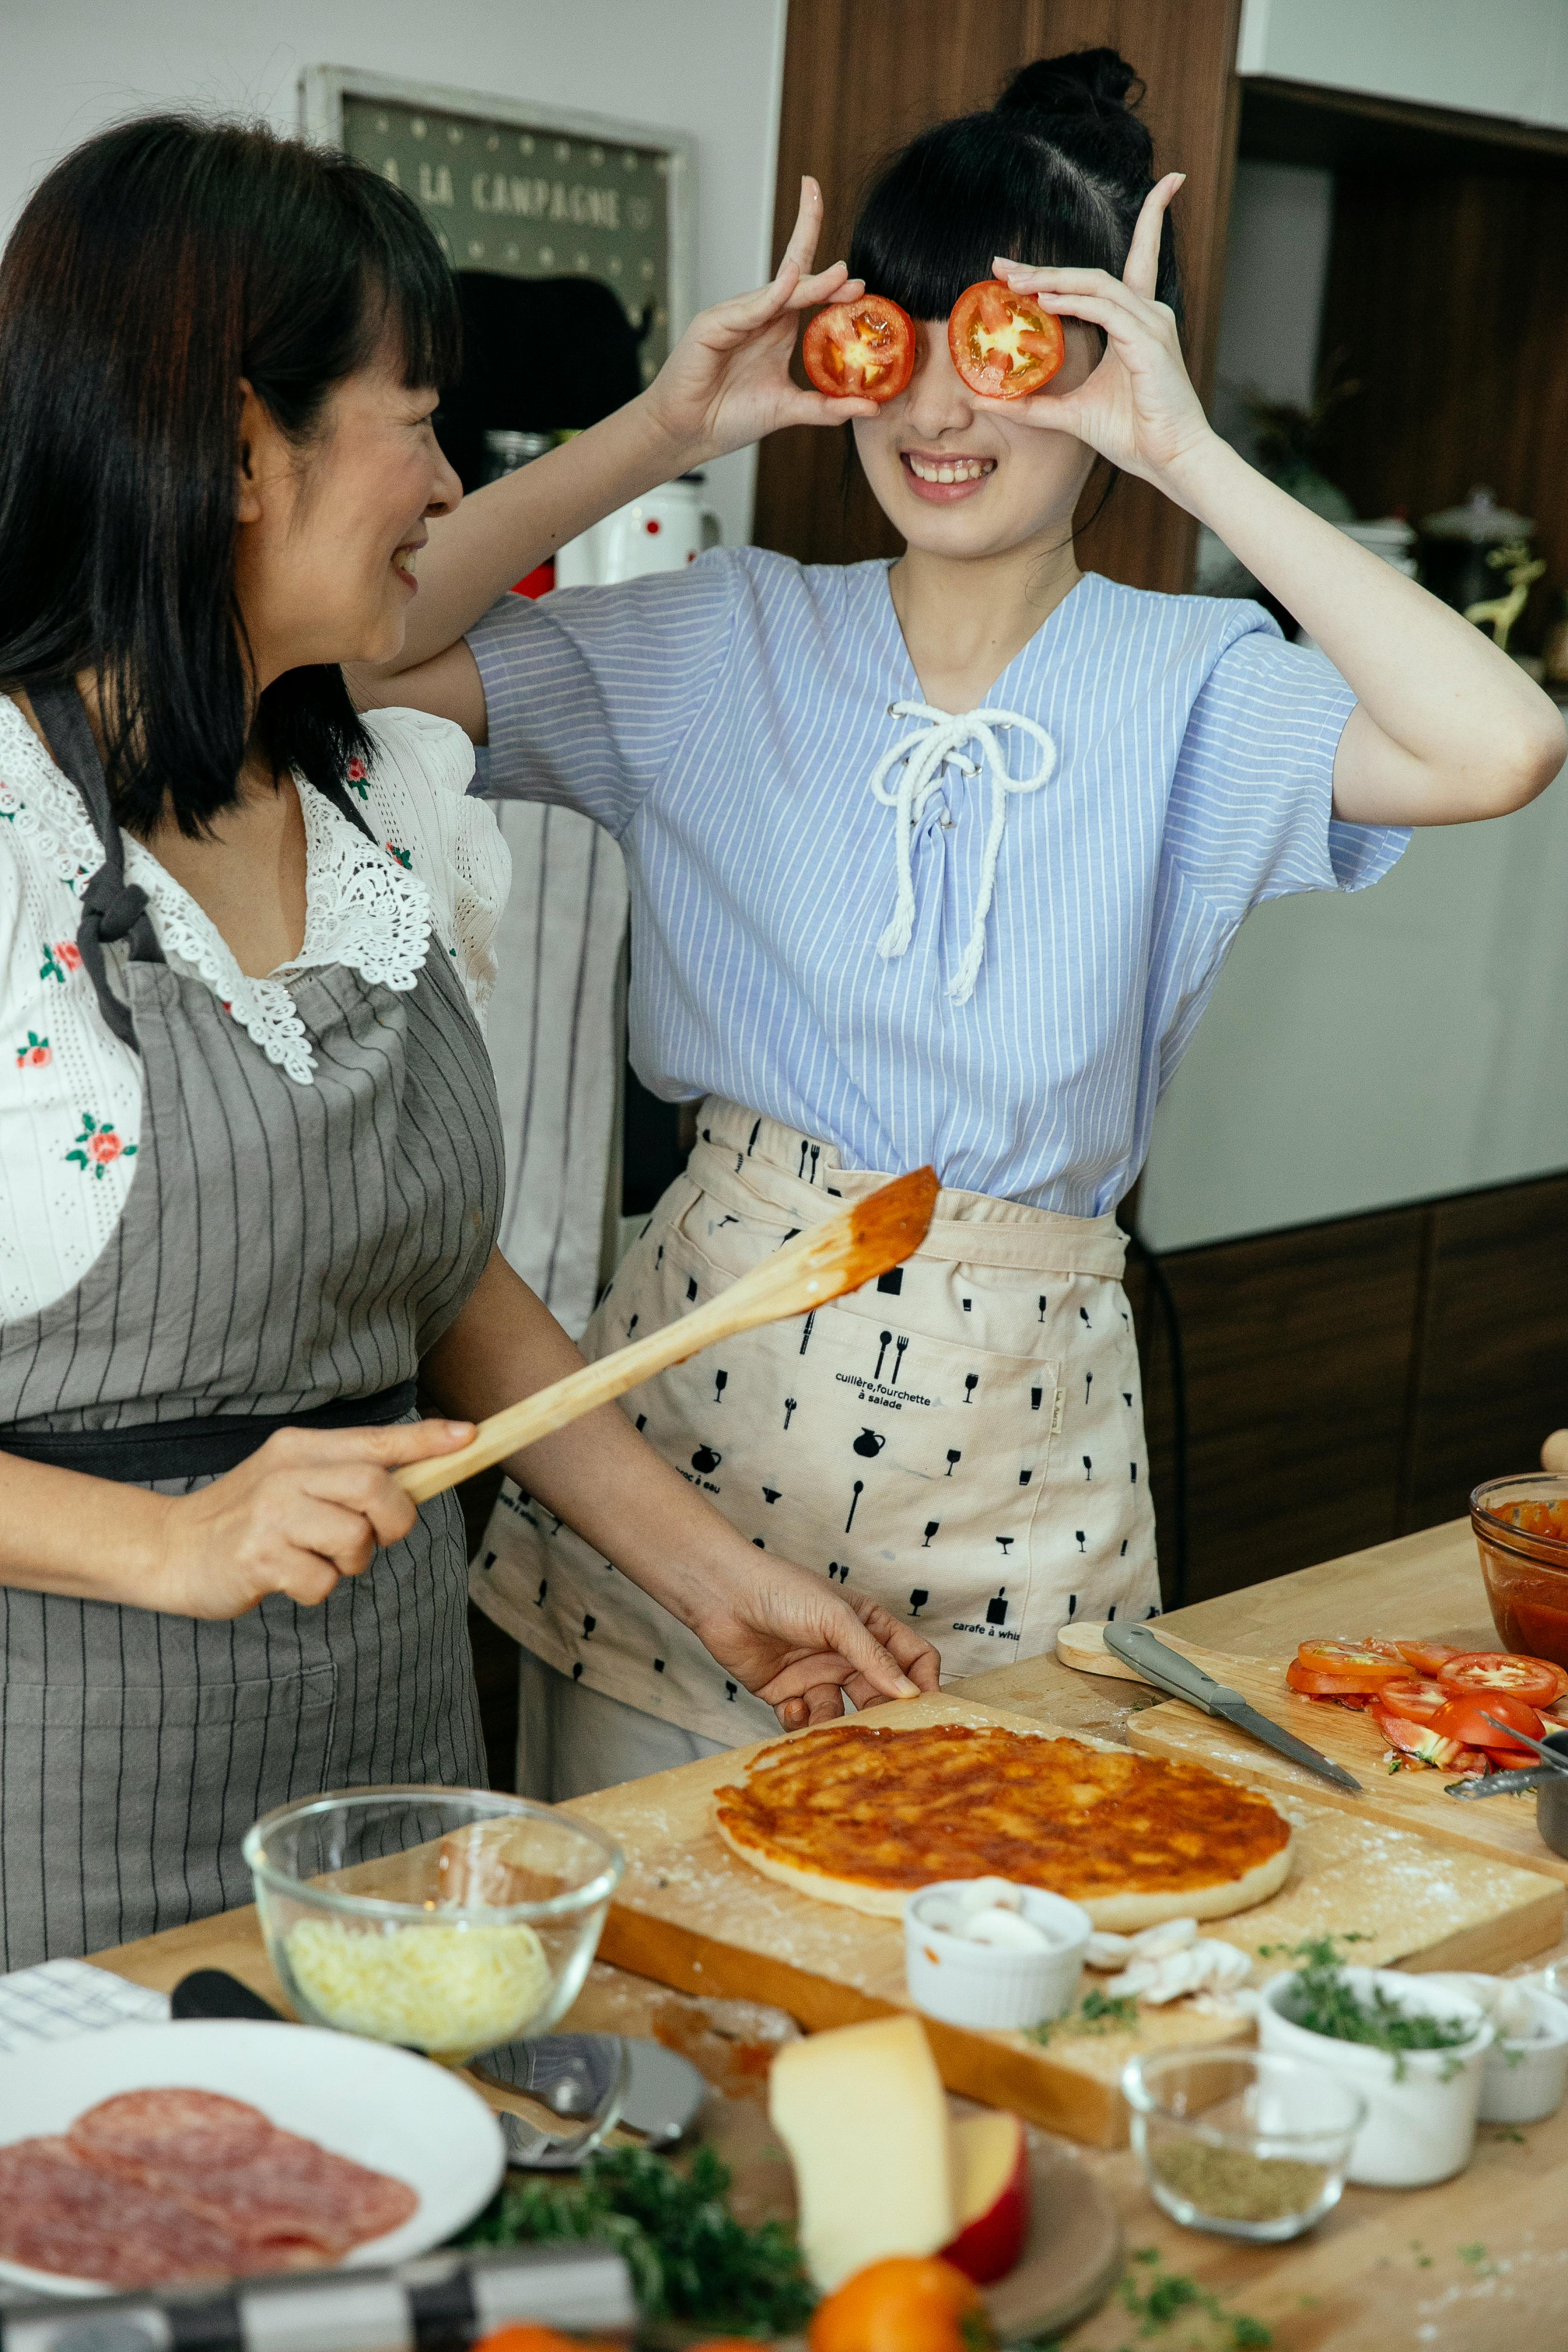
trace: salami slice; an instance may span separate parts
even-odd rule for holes
[[[109,2178],[83,2164],[66,2137],[39,2137],[0,2147],[0,2257],[37,2270],[124,2288],[226,2278],[237,2269],[234,2237],[220,2223],[166,2195]]]
[[[404,2182],[331,2153],[310,2139],[278,2129],[260,2111],[218,2095],[181,2089],[122,2094],[87,2111],[70,2128],[69,2142],[85,2162],[103,2175],[171,2196],[226,2231],[238,2252],[238,2266],[257,2271],[337,2260],[352,2247],[403,2225],[417,2208],[417,2194]]]
[[[86,2110],[70,2127],[68,2137],[85,2158],[135,2166],[172,2152],[197,2166],[228,2165],[254,2151],[276,2130],[262,2110],[238,2100],[194,2087],[147,2088],[116,2095]]]

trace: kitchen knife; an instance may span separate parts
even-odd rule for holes
[[[1105,1645],[1157,1687],[1258,1738],[1283,1757],[1345,1790],[1363,1794],[1363,1785],[1345,1769],[1264,1716],[1234,1689],[1218,1683],[1186,1658],[1165,1645],[1144,1624],[1124,1625],[1110,1622],[1104,1628]]]

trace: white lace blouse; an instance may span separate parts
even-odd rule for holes
[[[76,788],[53,763],[11,698],[0,694],[0,1320],[32,1314],[74,1286],[100,1252],[118,1223],[133,1177],[142,1085],[140,1056],[107,1028],[75,942],[81,891],[103,856]],[[401,992],[414,989],[434,928],[481,1019],[494,979],[492,938],[510,887],[510,855],[489,806],[467,795],[475,761],[469,740],[453,725],[415,710],[387,708],[365,717],[376,751],[368,770],[351,762],[350,782],[377,837],[374,843],[310,786],[300,789],[307,846],[307,925],[300,955],[262,980],[244,975],[210,919],[139,841],[125,835],[126,877],[146,890],[153,926],[169,964],[208,986],[274,1063],[301,1087],[313,1083],[314,1055],[289,991],[293,974],[336,961]],[[105,949],[110,982],[122,991],[126,946]]]

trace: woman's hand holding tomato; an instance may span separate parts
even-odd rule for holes
[[[816,180],[805,178],[795,228],[779,269],[767,287],[706,310],[687,329],[644,398],[647,411],[671,442],[679,469],[751,444],[780,427],[800,424],[832,425],[876,414],[875,403],[860,397],[831,398],[796,385],[789,372],[801,311],[853,298],[864,291],[861,281],[849,279],[844,262],[812,274],[824,207]]]
[[[1150,193],[1140,213],[1121,279],[1097,269],[1037,268],[997,256],[995,276],[1018,293],[1030,293],[1048,311],[1100,328],[1107,343],[1099,365],[1077,389],[1008,403],[1007,415],[1021,422],[1072,434],[1117,467],[1157,484],[1170,495],[1169,470],[1213,433],[1186,372],[1173,311],[1155,297],[1163,214],[1183,184],[1184,174],[1166,174]]]

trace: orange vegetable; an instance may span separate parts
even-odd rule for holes
[[[514,2323],[495,2330],[479,2341],[474,2352],[614,2352],[614,2347],[567,2335],[540,2323]],[[753,2345],[749,2352],[757,2352]]]
[[[950,2264],[934,2257],[889,2257],[857,2273],[819,2304],[809,2326],[809,2352],[985,2352],[997,2342],[978,2287]]]

